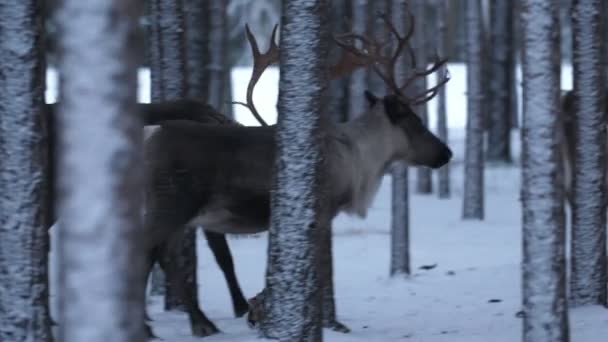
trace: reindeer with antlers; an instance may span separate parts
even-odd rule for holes
[[[164,243],[178,237],[185,226],[196,224],[208,231],[226,234],[250,234],[267,230],[270,216],[270,194],[275,152],[275,126],[256,127],[207,125],[191,121],[178,121],[162,122],[145,143],[145,180],[146,200],[144,221],[149,265],[158,260]],[[326,151],[323,176],[327,177],[328,199],[324,222],[328,229],[332,220],[340,211],[364,217],[390,163],[403,160],[411,165],[439,168],[451,159],[452,153],[448,146],[428,130],[410,107],[430,100],[448,80],[447,73],[435,87],[410,97],[404,94],[415,78],[425,76],[437,70],[445,61],[437,61],[431,68],[411,73],[412,77],[402,82],[395,79],[394,70],[400,55],[405,51],[411,51],[408,41],[413,31],[413,25],[405,36],[400,35],[389,20],[383,17],[398,46],[391,55],[384,55],[386,44],[352,33],[334,36],[335,43],[343,49],[344,55],[330,70],[331,77],[340,77],[359,67],[370,66],[387,84],[394,93],[380,98],[366,91],[368,106],[355,120],[344,123],[324,123],[322,140]],[[181,280],[185,275],[167,265],[163,265],[184,297],[193,335],[204,336],[217,332],[216,328],[195,303],[187,302],[191,296]],[[248,89],[246,106],[259,117],[252,100],[254,86],[266,67],[279,61],[278,47],[275,42],[276,27],[273,31],[269,51],[263,54],[259,52],[255,39],[247,27],[247,35],[254,52],[255,65]],[[333,318],[324,319],[324,324],[335,329],[347,330]],[[331,264],[331,254],[327,258]]]

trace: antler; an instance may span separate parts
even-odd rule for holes
[[[272,31],[268,50],[264,53],[260,52],[256,38],[251,32],[247,23],[246,26],[246,35],[251,47],[254,64],[252,74],[247,88],[246,103],[240,102],[232,102],[244,106],[250,110],[258,122],[263,126],[267,126],[267,124],[260,115],[253,102],[253,93],[255,86],[263,73],[268,66],[279,63],[279,47],[276,43],[276,34],[278,25],[275,25]],[[337,63],[330,68],[329,75],[330,79],[335,79],[346,75],[359,68],[374,64],[375,60],[366,56],[350,52],[344,49]]]
[[[439,89],[448,82],[450,78],[447,69],[441,79],[439,79],[436,85],[426,90],[419,94],[415,94],[411,96],[406,95],[407,88],[417,79],[421,77],[425,77],[441,69],[446,63],[448,59],[442,59],[436,58],[434,63],[430,68],[420,70],[416,68],[416,60],[414,51],[409,41],[414,32],[414,17],[409,8],[407,12],[410,25],[406,34],[402,36],[390,20],[386,14],[380,14],[380,17],[386,26],[389,32],[395,39],[396,43],[396,47],[393,53],[388,55],[384,54],[389,41],[380,42],[360,34],[350,33],[346,33],[339,35],[334,35],[334,41],[341,47],[352,54],[370,61],[375,61],[372,65],[373,70],[386,84],[395,94],[401,97],[410,104],[417,105],[421,104],[430,100],[437,94]],[[412,63],[412,71],[409,77],[405,80],[401,86],[395,79],[395,71],[396,65],[400,60],[401,54],[406,50]],[[362,47],[357,47],[358,42]]]

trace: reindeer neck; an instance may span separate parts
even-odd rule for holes
[[[391,141],[391,127],[389,121],[377,114],[371,113],[360,116],[354,120],[344,123],[336,124],[333,137],[335,153],[340,156],[338,164],[334,168],[337,177],[341,177],[345,181],[340,183],[343,188],[341,192],[346,193],[347,200],[340,205],[342,210],[361,217],[365,217],[388,166],[393,160],[395,154],[393,145]]]

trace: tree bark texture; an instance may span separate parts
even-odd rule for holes
[[[522,165],[523,257],[522,269],[523,273],[523,342],[551,341],[558,342],[568,342],[568,328],[565,271],[564,197],[562,188],[558,186],[560,170],[558,148],[560,142],[558,117],[560,112],[560,62],[558,8],[558,1],[536,0],[523,0],[521,16],[523,32],[523,102]]]
[[[365,99],[364,92],[367,88],[368,69],[360,68],[351,73],[348,92],[348,118],[350,119],[354,118],[366,110],[368,106]],[[351,3],[351,20],[352,26],[351,30],[358,33],[365,33],[369,32],[367,23],[369,14],[367,10],[368,6],[368,0],[353,0]]]
[[[321,161],[320,127],[326,103],[322,96],[328,87],[327,68],[329,23],[328,18],[329,2],[324,0],[298,1],[284,0],[283,7],[280,47],[281,68],[279,86],[276,175],[271,201],[271,220],[269,232],[269,251],[266,278],[266,299],[264,303],[265,316],[259,323],[263,336],[284,341],[322,341],[320,260],[319,245],[324,234],[319,231],[331,220],[319,216],[323,207],[319,172],[322,168]]]
[[[209,0],[184,0],[184,4],[186,19],[186,45],[187,55],[188,97],[198,99],[202,101],[207,101],[208,86],[207,63],[209,57],[208,44],[208,29]]]
[[[150,26],[148,34],[150,63],[151,89],[151,96],[152,102],[180,99],[185,98],[189,93],[188,87],[189,79],[187,74],[188,62],[186,51],[186,21],[184,9],[184,0],[149,0],[147,4],[150,17]],[[171,251],[170,255],[162,256],[168,260],[183,265],[196,272],[196,258],[192,258],[196,253],[196,241],[192,232],[185,232],[183,237],[181,246],[177,245],[178,251]],[[151,290],[153,294],[165,294],[165,310],[180,309],[184,308],[181,301],[171,285],[171,279],[165,278],[165,290],[160,289],[155,286],[162,283],[162,279],[159,279],[160,268],[154,267],[151,278],[158,278],[151,281],[153,286]],[[194,288],[191,292],[197,297],[196,282],[186,284]],[[189,258],[185,260],[174,260],[174,258]],[[198,298],[190,299],[197,302]],[[169,250],[167,247],[161,250]]]
[[[337,122],[343,122],[348,120],[349,90],[349,86],[350,76],[345,76],[338,79],[330,81],[330,86],[329,91],[330,95],[329,116],[332,121]],[[331,29],[333,33],[345,32],[350,29],[347,25],[350,15],[350,1],[346,0],[332,0],[330,16]],[[336,63],[343,50],[335,44],[331,44],[330,53],[330,61]]]
[[[605,91],[606,87],[605,68],[605,28],[603,24],[605,13],[601,0],[574,0],[571,14],[573,33],[573,74],[574,96],[573,135],[574,139],[573,174],[571,229],[571,252],[570,299],[573,306],[596,304],[607,305],[607,273],[608,269],[606,251],[606,178],[606,106]]]
[[[139,55],[141,38],[138,32],[139,2],[132,0],[63,0],[57,9],[59,56],[58,66],[62,95],[57,118],[59,153],[58,158],[60,223],[59,228],[59,315],[58,340],[63,341],[118,341],[144,341],[144,295],[142,291],[144,276],[144,259],[142,239],[141,206],[143,200],[142,173],[142,123],[136,107],[137,70],[141,60]]]
[[[495,1],[491,7],[491,14],[490,35],[491,47],[488,52],[490,56],[490,71],[489,76],[490,96],[488,116],[489,120],[488,127],[488,143],[486,156],[489,162],[512,163],[511,154],[510,138],[513,97],[514,67],[513,53],[514,43],[514,5],[513,0]]]
[[[49,297],[47,258],[49,247],[47,228],[47,213],[43,204],[46,197],[48,164],[46,149],[48,138],[42,112],[44,100],[43,23],[42,2],[34,0],[15,0],[0,2],[0,55],[2,59],[0,66],[0,278],[0,341],[52,341],[48,302]]]
[[[481,7],[480,0],[471,0],[466,2],[466,18],[467,54],[467,105],[468,109],[466,127],[464,186],[463,205],[463,219],[475,219],[482,220],[484,216],[484,191],[483,128],[483,116],[482,63],[483,53],[482,55]]]
[[[385,24],[380,18],[379,14],[388,14],[390,11],[390,0],[367,0],[367,20],[368,32],[370,36],[379,41],[385,41],[389,34]],[[380,77],[373,72],[368,72],[367,77],[367,89],[379,96],[386,95],[387,89],[386,85]]]
[[[225,102],[225,91],[226,73],[228,54],[228,35],[227,6],[228,0],[214,0],[209,2],[208,9],[209,26],[208,59],[207,71],[208,79],[208,103],[221,112],[225,114],[227,105]]]
[[[447,14],[448,5],[447,0],[437,0],[436,6],[437,42],[437,52],[439,56],[446,57],[447,53],[447,25],[446,21],[448,13]],[[437,133],[439,138],[443,141],[447,143],[449,139],[448,134],[447,116],[446,111],[447,95],[446,88],[450,85],[448,84],[440,88],[437,97]],[[450,164],[448,163],[439,169],[437,173],[438,177],[438,197],[444,199],[450,198],[451,194],[450,189]],[[437,75],[444,75],[446,66],[444,65]]]

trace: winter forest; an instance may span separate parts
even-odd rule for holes
[[[608,1],[597,0],[1,0],[0,5],[0,342],[286,341],[537,342],[603,342],[608,338],[607,169]]]

